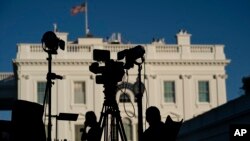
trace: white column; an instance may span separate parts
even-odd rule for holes
[[[21,87],[19,88],[18,89],[19,93],[20,91],[18,98],[19,99],[31,101],[37,102],[38,101],[34,101],[34,94],[31,94],[33,91],[34,93],[33,88],[35,87],[30,87],[29,83],[31,83],[31,80],[29,79],[29,75],[25,75],[20,73],[20,76],[18,76],[18,87]]]
[[[189,119],[193,117],[193,113],[192,104],[194,104],[195,101],[193,100],[195,99],[193,95],[191,93],[191,87],[190,80],[192,76],[190,75],[181,75],[180,77],[183,81],[183,119],[185,120]]]
[[[160,99],[161,99],[160,95],[160,92],[158,88],[159,88],[160,82],[158,78],[157,80],[157,76],[156,74],[152,74],[148,76],[147,81],[145,85],[147,85],[146,87],[147,93],[146,95],[146,91],[143,95],[143,99],[147,100],[148,104],[147,106],[151,106],[153,105],[159,107],[160,107],[160,102],[161,104]],[[144,100],[143,102],[143,111],[146,111],[145,107],[146,107]],[[158,82],[158,86],[157,84]],[[157,95],[159,96],[156,96]]]
[[[226,89],[225,80],[227,77],[227,75],[225,74],[221,74],[219,75],[215,75],[215,77],[217,85],[217,105],[218,103],[217,107],[218,106],[225,103],[227,100],[226,93]]]

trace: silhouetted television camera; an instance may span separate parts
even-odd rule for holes
[[[89,67],[89,70],[94,73],[97,74],[96,79],[96,83],[99,84],[104,84],[109,85],[115,84],[120,81],[121,81],[123,76],[125,72],[124,69],[129,69],[133,67],[136,62],[135,60],[139,58],[143,58],[143,56],[145,52],[144,48],[141,46],[139,45],[133,48],[124,50],[120,52],[119,51],[117,55],[118,60],[123,60],[121,59],[125,58],[125,65],[123,62],[115,61],[111,59],[110,58],[110,51],[106,50],[99,50],[97,49],[93,50],[93,59],[96,61],[104,62],[105,64],[105,66],[99,66],[99,63],[97,62],[92,63]]]
[[[60,48],[60,49],[64,50],[65,48],[65,42],[57,37],[55,33],[51,31],[47,31],[46,34],[45,32],[41,40],[43,45],[44,42],[45,46],[45,49],[43,46],[44,51],[45,51],[52,54],[57,54],[57,50],[59,46]]]
[[[105,62],[105,66],[99,66],[99,63],[97,62],[92,63],[89,67],[89,70],[94,73],[97,74],[96,77],[96,83],[99,84],[111,84],[109,85],[115,84],[120,81],[121,81],[124,74],[125,73],[123,67],[123,62],[113,61],[115,60],[110,59],[110,52],[106,50],[99,50],[95,49],[94,51],[93,49],[93,57],[95,61],[98,61]]]
[[[124,69],[128,69],[133,68],[134,64],[139,64],[135,61],[139,58],[142,58],[140,59],[144,60],[143,55],[144,57],[145,52],[144,48],[141,46],[139,45],[133,48],[129,49],[128,49],[118,52],[117,57],[118,55],[118,60],[123,60],[121,59],[125,58],[126,64],[125,62]]]

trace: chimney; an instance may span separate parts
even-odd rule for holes
[[[177,40],[177,44],[180,45],[190,45],[191,41],[190,42],[191,38],[191,34],[187,33],[187,31],[182,29],[181,31],[180,29],[180,32],[176,34]]]

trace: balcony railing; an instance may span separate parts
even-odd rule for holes
[[[67,48],[67,52],[73,53],[82,52],[91,52],[91,46],[89,45],[83,45],[71,44],[73,45],[68,45]]]
[[[38,44],[34,44],[30,45],[30,52],[44,52],[43,47],[42,49],[42,45]]]
[[[212,45],[191,45],[191,49],[190,47],[191,51],[191,53],[213,53],[215,49],[216,48]]]
[[[156,48],[156,52],[163,53],[178,53],[179,52],[179,48],[178,45],[157,45]]]
[[[225,59],[224,51],[223,49],[223,45],[197,45],[183,46],[175,44],[164,44],[160,45],[148,44],[143,45],[144,46],[147,56],[148,57],[154,59],[152,58],[158,59],[162,58],[169,59],[177,59],[181,57],[185,59],[182,57],[189,56],[192,58],[202,59],[211,59],[216,58]],[[85,55],[80,56],[91,57],[93,49],[100,49],[109,50],[109,51],[114,53],[119,52],[123,50],[132,48],[136,46],[136,44],[119,44],[87,45],[72,44],[68,44],[65,49],[63,54],[59,53],[63,58],[64,55],[68,56],[65,58],[77,58],[77,55],[73,55],[76,54],[80,54],[85,53]],[[41,44],[22,44],[18,45],[18,54],[17,58],[39,58],[39,57],[38,54],[43,54],[40,58],[45,58],[44,57],[44,52],[44,51]],[[189,55],[183,55],[187,53],[191,54]],[[153,57],[149,57],[150,55],[155,56]]]
[[[13,77],[15,75],[12,73],[0,73],[0,81],[3,80],[8,79]]]
[[[111,52],[117,52],[127,49],[132,48],[136,45],[128,44],[130,45],[126,45],[122,44],[124,45],[118,44],[120,45],[116,44],[113,44],[115,45],[109,44],[111,45],[104,45],[104,49],[107,50],[109,50]]]

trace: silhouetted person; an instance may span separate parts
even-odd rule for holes
[[[250,95],[250,76],[246,76],[248,77],[243,77],[242,80],[243,84],[242,88],[245,92],[246,95]]]
[[[175,141],[179,132],[180,129],[182,125],[183,119],[180,121],[173,121],[171,117],[168,115],[166,119],[165,124],[167,128],[168,140],[171,141]]]
[[[45,126],[44,128],[43,117],[43,106],[37,103],[32,102],[23,100],[17,100],[13,103],[12,112],[11,123],[10,140],[13,141],[46,141]]]
[[[161,121],[161,117],[159,109],[157,107],[151,106],[146,111],[146,121],[148,122],[149,126],[144,132],[142,137],[142,141],[168,141],[167,134],[168,136],[166,125]]]
[[[97,119],[95,113],[92,111],[88,111],[85,116],[85,119],[84,126],[80,131],[82,132],[81,141],[100,141],[100,132],[101,134],[100,130],[101,130],[98,123],[97,124]],[[87,133],[87,127],[90,127],[89,131]]]

